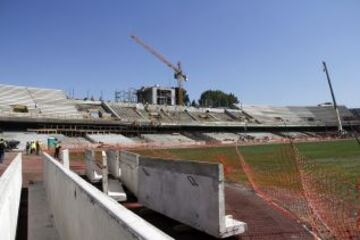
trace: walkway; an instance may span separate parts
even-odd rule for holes
[[[245,240],[262,240],[260,239],[269,240],[300,240],[315,239],[296,221],[288,217],[271,207],[251,190],[240,185],[236,184],[229,184],[225,186],[226,209],[227,214],[232,214],[235,219],[240,219],[248,224],[248,231],[241,237],[238,239]]]

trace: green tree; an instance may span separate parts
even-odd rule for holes
[[[201,94],[199,101],[199,105],[203,107],[226,107],[231,108],[235,106],[233,105],[239,103],[238,99],[234,94],[230,93],[228,94],[223,92],[219,90],[207,90]]]
[[[186,90],[184,89],[183,93],[184,91],[184,99],[183,97],[184,101],[184,105],[189,106],[190,104],[190,98]]]
[[[185,89],[182,89],[183,98],[183,102],[185,106],[189,106],[191,103],[189,95]],[[179,102],[179,98],[178,97],[179,91],[177,88],[176,93],[176,103],[178,106]]]
[[[192,100],[191,105],[192,107],[196,107],[197,105],[196,101],[194,100]]]

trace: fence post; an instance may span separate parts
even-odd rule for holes
[[[104,151],[102,151],[102,184],[103,192],[106,194],[108,194],[108,174],[107,159],[106,152]]]

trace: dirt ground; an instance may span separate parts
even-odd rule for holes
[[[258,196],[250,188],[237,184],[227,184],[225,188],[226,213],[232,215],[236,219],[246,222],[248,225],[248,231],[238,239],[250,240],[254,239],[278,240],[299,239],[303,240],[308,239],[314,239],[312,236],[303,226],[290,216],[288,216],[271,206]]]

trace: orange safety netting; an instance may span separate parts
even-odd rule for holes
[[[257,194],[272,206],[281,212],[300,221],[316,236],[322,239],[342,239],[351,240],[360,239],[360,179],[350,181],[337,171],[336,175],[331,169],[323,168],[315,161],[302,155],[296,146],[291,141],[287,144],[281,145],[272,162],[273,165],[271,169],[261,168],[250,163],[242,153],[240,147],[236,145],[236,151],[240,161],[243,170],[248,179],[250,184]]]

